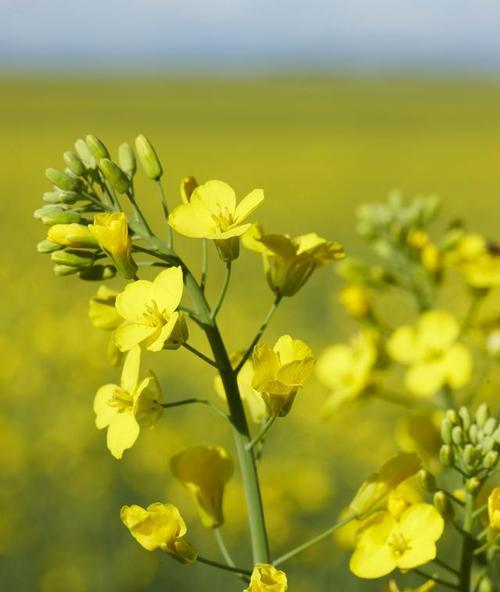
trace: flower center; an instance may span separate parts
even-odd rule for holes
[[[212,214],[212,219],[221,231],[224,231],[230,228],[234,223],[234,219],[232,214],[227,207],[223,207],[225,208],[220,208],[217,214]]]
[[[121,388],[117,387],[114,392],[112,398],[108,401],[108,405],[115,408],[120,412],[123,412],[133,407],[133,400],[131,394],[127,391]]]
[[[146,310],[142,315],[145,322],[148,326],[155,327],[165,324],[166,319],[164,313],[160,310],[156,301],[152,300],[145,306]]]
[[[394,532],[389,538],[388,543],[387,543],[390,547],[394,555],[399,558],[408,550],[412,547],[411,546],[404,536],[398,532]]]

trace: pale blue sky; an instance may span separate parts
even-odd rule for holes
[[[500,0],[226,0],[0,0],[0,66],[57,67],[114,68],[143,67],[176,69],[305,67],[360,68],[403,67],[500,70]]]

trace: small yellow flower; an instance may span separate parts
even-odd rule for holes
[[[376,336],[370,332],[361,332],[348,344],[341,344],[330,346],[323,351],[318,360],[316,371],[319,381],[331,391],[324,407],[324,413],[329,414],[345,402],[350,401],[366,392],[373,383],[373,369],[377,360],[377,351]]]
[[[224,523],[222,504],[225,485],[232,475],[234,468],[232,459],[224,448],[217,446],[196,446],[185,450],[171,459],[170,466],[173,474],[186,488],[193,496],[201,522],[207,528],[220,526]]]
[[[243,238],[244,246],[263,255],[264,268],[268,284],[275,294],[288,297],[292,296],[304,285],[316,268],[321,267],[344,257],[343,247],[338,243],[326,240],[314,233],[307,234],[292,238],[287,235],[273,234],[265,234],[259,225],[253,225]]]
[[[255,347],[253,354],[254,375],[251,386],[260,393],[267,406],[270,415],[284,416],[288,413],[297,393],[313,370],[314,362],[312,351],[304,342],[294,339],[287,334],[279,338],[272,349],[264,344],[260,344]]]
[[[384,592],[428,592],[434,588],[436,584],[433,580],[429,580],[420,586],[416,588],[408,588],[400,589],[395,580],[390,580],[387,586],[384,590]]]
[[[349,284],[340,291],[339,300],[349,314],[356,318],[362,319],[368,315],[370,311],[370,303],[366,289],[361,284]]]
[[[500,286],[500,256],[496,249],[491,248],[486,241],[480,234],[466,234],[461,238],[456,246],[447,256],[446,261],[449,265],[457,268],[459,272],[463,274],[466,282],[471,286],[475,288],[490,288]]]
[[[118,292],[109,288],[105,285],[101,285],[98,290],[95,296],[90,299],[89,304],[89,317],[92,323],[96,328],[104,330],[114,330],[122,323],[123,319],[118,313],[115,307],[115,303]]]
[[[398,485],[410,477],[416,474],[421,467],[421,462],[419,458],[416,454],[402,452],[389,460],[381,467],[380,471],[369,476],[367,480],[363,482],[349,506],[354,516],[359,518],[367,515],[371,512],[375,510]]]
[[[396,568],[403,570],[408,570],[427,563],[436,557],[436,542],[442,535],[444,528],[444,520],[431,504],[419,503],[411,506],[404,511],[398,519],[388,512],[382,511],[374,513],[364,524],[358,533],[355,551],[350,560],[350,569],[356,576],[367,579],[378,578],[388,574]]]
[[[500,532],[500,487],[495,487],[491,492],[488,498],[488,508],[489,526],[494,530]]]
[[[128,284],[123,291],[116,297],[116,307],[118,312],[126,321],[115,330],[114,341],[120,351],[127,351],[136,345],[142,343],[149,351],[159,351],[163,348],[173,349],[177,348],[186,341],[188,336],[187,327],[184,316],[177,309],[183,295],[183,275],[181,267],[172,267],[159,273],[153,281],[139,280]]]
[[[240,395],[246,409],[250,417],[253,422],[259,424],[265,420],[268,416],[266,405],[259,392],[251,386],[254,374],[253,363],[249,358],[238,373],[237,379]],[[223,384],[220,376],[218,373],[214,379],[214,387],[217,395],[225,400],[227,400]],[[241,360],[244,352],[239,352],[230,356],[233,369],[237,367]]]
[[[57,224],[49,228],[47,236],[47,240],[62,245],[74,248],[97,247],[98,245],[97,241],[91,233],[88,226],[75,223],[70,224]]]
[[[132,246],[128,231],[128,224],[126,216],[122,211],[118,213],[103,213],[94,215],[94,223],[89,226],[89,230],[98,242],[100,246],[109,256],[112,259],[120,273],[127,279],[134,277],[138,268],[132,258],[131,247]]]
[[[269,564],[263,563],[259,563],[254,566],[251,577],[250,584],[243,592],[287,592],[288,588],[286,573]]]
[[[114,458],[121,459],[125,450],[132,447],[139,435],[141,428],[153,426],[159,418],[163,410],[161,403],[161,392],[156,377],[152,374],[141,381],[139,379],[141,350],[137,345],[126,355],[123,367],[120,385],[112,384],[104,385],[98,390],[94,400],[94,411],[96,415],[96,425],[98,429],[108,428],[107,435],[107,446]]]
[[[239,237],[250,228],[250,224],[242,222],[264,201],[264,194],[262,189],[255,189],[249,194],[237,205],[234,190],[226,183],[216,180],[211,180],[193,189],[188,202],[177,206],[170,215],[168,220],[171,227],[179,233],[192,238],[205,238],[214,240],[223,260],[230,261],[237,258],[239,253]]]
[[[406,388],[419,397],[431,397],[443,387],[448,386],[454,389],[462,388],[470,381],[472,372],[472,359],[469,351],[463,344],[458,342],[460,331],[459,323],[449,312],[442,310],[432,310],[422,314],[414,326],[406,325],[398,327],[389,340],[387,347],[389,355],[396,361],[409,366],[405,378]]]
[[[184,538],[187,531],[185,523],[178,510],[174,505],[157,502],[150,505],[145,509],[137,505],[123,506],[120,513],[121,520],[140,545],[149,551],[160,549],[183,563],[189,563],[195,560],[197,556],[196,550]]]

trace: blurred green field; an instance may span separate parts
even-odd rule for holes
[[[399,188],[406,194],[439,193],[448,215],[466,218],[470,226],[498,239],[498,201],[500,193],[500,83],[484,80],[341,78],[313,76],[160,78],[48,77],[0,77],[2,229],[2,258],[0,454],[0,577],[4,591],[103,592],[241,590],[238,581],[196,565],[187,567],[141,549],[122,526],[117,513],[122,504],[172,500],[189,520],[190,537],[206,555],[219,556],[210,533],[198,527],[189,500],[168,473],[168,460],[184,446],[205,442],[232,445],[227,431],[215,417],[208,427],[205,410],[172,410],[118,463],[105,448],[104,434],[93,427],[92,398],[99,385],[116,380],[119,371],[108,366],[104,354],[108,336],[94,330],[87,319],[87,301],[97,287],[69,278],[54,278],[49,261],[36,253],[35,244],[44,237],[44,228],[31,216],[49,185],[42,173],[47,166],[62,166],[61,153],[83,134],[95,133],[113,148],[142,132],[151,138],[166,166],[166,186],[173,202],[178,200],[178,181],[183,175],[226,180],[243,196],[254,187],[264,187],[267,201],[256,215],[266,228],[294,234],[312,231],[343,242],[349,254],[362,248],[354,233],[355,209],[361,202],[381,200],[391,188]],[[316,416],[323,395],[313,380],[299,397],[286,427],[277,425],[262,465],[273,550],[286,550],[333,520],[363,476],[395,447],[389,430],[383,438],[381,429],[396,418],[395,410],[372,406],[347,419],[345,413],[326,422]],[[336,281],[328,269],[316,275],[297,297],[284,304],[268,334],[269,340],[288,332],[309,342],[315,351],[348,335],[350,328],[332,302]],[[242,253],[221,321],[226,339],[237,349],[249,342],[271,300],[257,256]],[[345,555],[329,542],[289,565],[292,592],[377,590],[376,584],[356,581],[347,571]],[[161,375],[167,400],[212,393],[212,374],[183,351],[147,357],[146,362]],[[238,510],[240,490],[230,485],[226,507],[228,544],[240,542],[245,519]],[[138,189],[144,209],[152,215],[160,212],[155,190],[142,181]],[[216,293],[221,276],[214,256],[209,294]],[[198,254],[190,241],[180,241],[194,263]],[[248,550],[237,544],[238,561],[248,563]]]

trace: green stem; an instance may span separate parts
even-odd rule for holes
[[[472,532],[474,519],[473,517],[474,509],[474,495],[470,492],[466,490],[465,497],[464,517],[463,526],[464,536],[463,541],[461,561],[460,572],[460,581],[459,588],[460,592],[470,592],[471,577],[471,573],[473,558],[474,544],[474,540],[472,536]]]
[[[130,191],[127,195],[131,203],[135,218],[137,222],[141,227],[144,231],[147,237],[152,238],[154,235],[137,203],[133,194]]]
[[[243,568],[235,567],[226,565],[206,558],[199,555],[195,560],[199,562],[216,568],[238,574],[240,575],[251,576],[251,571]]]
[[[231,262],[226,263],[224,280],[223,285],[216,304],[211,313],[211,318],[213,321],[216,317],[222,305],[229,285],[231,274]]]
[[[460,575],[459,571],[448,565],[448,564],[441,560],[437,557],[435,557],[433,561],[435,563],[448,571],[458,577]]]
[[[457,585],[442,579],[436,576],[429,574],[422,570],[415,568],[414,567],[411,571],[416,574],[425,579],[434,581],[434,582],[450,589],[459,590]]]
[[[166,195],[160,178],[157,182],[157,185],[160,193],[164,214],[167,221],[167,238],[166,243],[167,249],[171,250],[173,246],[173,240],[172,227],[168,224],[169,210]]]
[[[278,416],[276,415],[271,415],[266,421],[260,432],[258,433],[256,437],[252,439],[249,443],[246,448],[249,451],[253,450],[254,447],[263,439],[274,423]]]
[[[192,398],[188,398],[170,403],[165,403],[161,405],[164,409],[171,408],[192,404],[201,404],[206,405],[210,407],[225,419],[229,419],[226,413],[219,408],[210,401],[205,399]]]
[[[219,527],[215,527],[213,530],[216,540],[222,555],[227,564],[232,567],[235,567],[235,564],[228,550]]]
[[[334,531],[350,522],[355,518],[353,515],[348,515],[345,519],[341,520],[325,531],[313,538],[299,546],[295,548],[273,561],[273,565],[277,566],[281,564],[315,544],[323,540],[331,535]]]
[[[208,239],[202,239],[202,271],[200,283],[200,289],[204,292],[206,285],[208,273]]]
[[[211,359],[207,356],[186,342],[182,344],[182,348],[183,347],[210,365],[217,368],[217,364]]]
[[[252,353],[254,348],[257,344],[265,331],[275,312],[282,299],[282,295],[277,295],[257,333],[253,340],[235,369],[235,373],[238,374]]]

